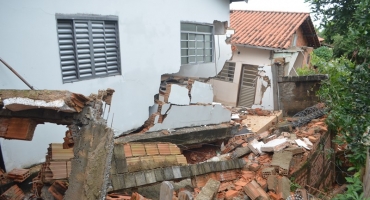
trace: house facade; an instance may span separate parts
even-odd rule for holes
[[[88,0],[75,1],[71,0],[61,1],[55,0],[49,1],[43,0],[31,1],[22,0],[18,1],[2,1],[0,8],[0,47],[0,57],[9,64],[36,89],[69,90],[87,95],[101,89],[111,88],[115,90],[109,116],[105,113],[108,122],[118,135],[139,128],[149,117],[149,107],[153,106],[154,98],[158,91],[163,73],[186,77],[212,77],[219,73],[227,60],[232,56],[231,45],[226,43],[225,26],[229,20],[229,0],[187,0],[173,1],[169,0],[153,1],[149,0],[135,1],[106,1]],[[33,141],[0,140],[1,148],[6,168],[24,167],[43,161],[48,144],[54,142],[62,142],[67,127],[51,124],[37,125]],[[26,85],[5,66],[0,63],[0,89],[29,89]]]
[[[230,27],[234,29],[235,33],[232,37],[231,42],[233,46],[233,56],[231,60],[227,62],[218,76],[210,81],[214,88],[215,97],[214,100],[228,105],[267,109],[268,110],[279,110],[277,80],[279,76],[292,76],[297,75],[296,69],[310,64],[310,52],[315,48],[320,46],[319,42],[312,23],[309,13],[282,12],[262,11],[235,11],[230,12]]]

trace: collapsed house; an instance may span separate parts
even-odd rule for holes
[[[297,69],[303,67],[310,67],[310,54],[314,48],[321,47],[317,36],[309,13],[291,12],[262,11],[234,10],[230,12],[230,26],[235,29],[235,33],[231,38],[231,43],[233,46],[233,56],[225,65],[222,70],[211,82],[215,90],[215,101],[232,106],[242,106],[256,108],[260,108],[264,110],[283,110],[279,102],[286,94],[281,93],[278,85],[282,76],[297,76]]]
[[[78,91],[83,94],[95,93],[96,88],[113,88],[117,90],[107,119],[114,129],[115,135],[126,134],[141,127],[151,114],[147,109],[154,105],[153,97],[158,93],[162,75],[179,76],[186,78],[209,78],[219,73],[226,60],[232,57],[231,45],[226,42],[229,17],[229,4],[237,0],[208,0],[200,2],[196,0],[169,1],[165,3],[159,3],[150,0],[106,3],[99,1],[90,1],[88,7],[83,3],[70,0],[66,2],[40,0],[35,3],[25,2],[8,2],[0,7],[0,23],[5,31],[0,32],[0,44],[6,48],[0,49],[1,59],[7,62],[20,75],[37,89]],[[38,126],[33,140],[29,142],[0,140],[6,168],[25,167],[36,163],[44,158],[44,150],[50,143],[54,143],[64,136],[64,127],[46,124]],[[27,89],[14,73],[0,63],[1,89]],[[17,150],[21,147],[29,149],[32,153],[28,154]],[[7,22],[9,18],[17,19],[11,24]],[[21,158],[13,162],[12,156]],[[173,111],[180,109],[183,107],[174,107]],[[188,108],[194,111],[194,107]]]
[[[172,199],[174,194],[179,198],[211,199],[217,195],[218,199],[230,199],[234,197],[246,195],[253,199],[260,198],[285,199],[290,196],[290,181],[292,180],[315,195],[331,185],[333,174],[331,165],[322,161],[327,156],[321,144],[325,144],[325,149],[330,147],[330,138],[324,122],[325,118],[315,119],[323,115],[322,106],[315,106],[290,119],[288,124],[282,122],[282,112],[274,112],[258,109],[228,108],[199,99],[195,104],[183,105],[185,107],[200,106],[213,108],[217,105],[228,114],[228,121],[221,120],[219,124],[172,129],[150,130],[158,124],[162,126],[167,118],[176,124],[184,121],[177,122],[166,112],[161,116],[163,105],[169,104],[167,111],[171,112],[171,99],[184,99],[174,97],[186,94],[186,102],[197,98],[196,93],[192,93],[193,87],[171,84],[164,93],[158,95],[158,106],[154,106],[152,115],[142,127],[135,132],[114,139],[113,130],[107,127],[107,120],[103,117],[111,103],[114,90],[104,90],[95,95],[86,96],[65,91],[33,91],[1,90],[1,102],[2,138],[30,140],[36,124],[47,122],[69,125],[65,133],[64,142],[59,144],[53,143],[49,145],[45,161],[37,175],[32,178],[32,193],[34,197],[62,199],[118,199],[133,198]],[[3,173],[3,182],[8,189],[2,194],[2,198],[15,199],[25,197],[20,188],[14,183],[27,181],[31,176],[28,169],[15,169],[7,173]],[[179,93],[171,88],[183,87],[187,93]],[[207,113],[209,120],[215,119],[210,112],[203,111],[199,114]],[[306,190],[298,190],[296,195],[307,194]]]

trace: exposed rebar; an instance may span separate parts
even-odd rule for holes
[[[7,63],[0,57],[0,62],[1,62],[6,66],[20,79],[32,90],[34,90],[33,86],[32,86],[19,74]]]

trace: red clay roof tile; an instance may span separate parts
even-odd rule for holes
[[[319,44],[309,13],[289,12],[263,11],[249,11],[233,10],[230,15],[230,27],[235,28],[235,33],[232,37],[232,41],[236,44],[240,44],[261,47],[285,49],[289,48],[291,45],[293,33],[303,24],[305,24],[303,28],[308,38],[308,45],[317,47]]]

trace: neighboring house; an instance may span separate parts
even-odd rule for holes
[[[31,84],[37,89],[67,90],[87,95],[100,89],[113,88],[115,91],[108,121],[119,135],[142,126],[149,116],[149,107],[153,106],[154,96],[158,93],[161,81],[161,75],[166,74],[188,77],[214,77],[232,56],[231,45],[226,43],[225,24],[220,22],[229,21],[229,6],[230,0],[163,0],[159,1],[145,0],[138,1],[58,0],[42,0],[30,1],[22,0],[20,1],[1,1],[0,6],[0,56]],[[66,127],[49,124],[37,126],[33,141],[0,140],[3,155],[7,168],[27,166],[43,160],[49,143],[54,142],[63,142]],[[29,89],[8,69],[0,63],[0,89]]]
[[[320,46],[320,44],[310,17],[310,13],[284,12],[262,11],[235,11],[230,12],[230,27],[234,29],[235,33],[232,37],[231,42],[233,45],[233,56],[231,60],[227,62],[216,78],[210,81],[214,88],[214,101],[220,102],[232,106],[241,106],[274,110],[278,109],[277,97],[278,93],[276,84],[278,75],[283,76],[297,75],[296,69],[310,64],[310,52],[315,48]]]

